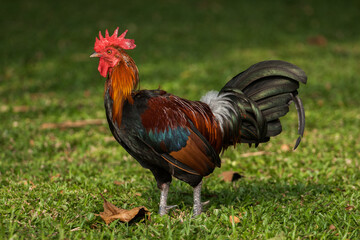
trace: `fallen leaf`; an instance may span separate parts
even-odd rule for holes
[[[23,180],[18,183],[20,184],[24,184],[25,186],[29,184],[28,183],[27,180]]]
[[[0,112],[7,112],[10,108],[10,107],[5,105],[1,105],[0,108]]]
[[[142,196],[142,194],[140,193],[135,193],[136,196]]]
[[[356,207],[349,205],[344,209],[348,211],[355,209],[354,208]]]
[[[22,184],[26,185],[24,186],[31,185],[29,188],[30,191],[36,188],[37,187],[31,180],[27,181],[28,180],[24,180],[19,182],[21,184]]]
[[[41,129],[51,129],[62,128],[60,129],[69,128],[76,128],[91,125],[101,125],[106,123],[106,120],[104,119],[87,119],[85,120],[71,121],[67,121],[60,123],[44,123],[41,125]]]
[[[336,188],[334,188],[338,191],[345,192],[345,190],[344,189]]]
[[[84,93],[84,97],[90,97],[91,96],[91,92],[89,90],[85,90]]]
[[[239,223],[240,221],[240,219],[238,217],[234,216],[230,216],[229,219],[231,223]]]
[[[280,151],[287,152],[291,150],[291,147],[287,144],[282,144],[280,149],[282,150]]]
[[[53,182],[53,181],[58,179],[58,177],[59,179],[61,175],[62,174],[58,173],[57,174],[50,177],[50,181]]]
[[[34,111],[35,109],[35,108],[27,106],[15,106],[11,107],[6,105],[1,105],[0,108],[0,112],[7,112],[11,110],[15,113],[22,113],[30,111]]]
[[[336,228],[332,223],[329,227],[330,230],[335,230]]]
[[[116,220],[120,220],[122,222],[129,222],[137,218],[148,218],[149,220],[150,214],[150,213],[147,208],[143,206],[134,208],[130,210],[122,209],[119,208],[109,202],[101,195],[104,201],[103,208],[104,206],[104,212],[99,213],[94,215],[99,216],[106,222],[104,223],[108,224]]]
[[[98,223],[95,223],[91,225],[90,228],[92,229],[96,229],[98,227],[97,224]]]
[[[219,174],[220,179],[221,177],[223,181],[228,182],[233,182],[243,177],[243,176],[238,173],[239,172],[231,171],[226,171]]]
[[[113,183],[116,185],[122,185],[126,182],[122,181],[116,181],[116,179]]]
[[[13,109],[14,112],[19,113],[24,112],[28,112],[29,110],[29,106],[14,106]]]
[[[316,35],[318,36],[313,36],[308,38],[307,41],[309,45],[320,46],[326,46],[328,41],[327,40],[323,35]]]
[[[320,99],[318,100],[317,101],[317,105],[321,107],[324,105],[325,101],[324,99]]]

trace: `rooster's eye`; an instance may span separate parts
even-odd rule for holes
[[[113,52],[111,50],[107,50],[107,54],[111,54]]]

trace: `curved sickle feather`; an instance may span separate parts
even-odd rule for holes
[[[303,136],[305,128],[305,111],[303,106],[302,101],[298,95],[294,96],[292,93],[291,95],[298,113],[298,133],[300,136],[298,137],[294,147],[294,151],[297,148],[301,141],[301,139]]]

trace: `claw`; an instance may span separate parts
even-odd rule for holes
[[[161,216],[168,214],[169,210],[174,209],[172,208],[176,208],[179,206],[177,205],[169,205],[165,206],[160,206],[159,213],[160,217]]]
[[[208,201],[202,202],[202,206],[205,206],[209,204],[210,202],[210,200],[206,200]]]
[[[174,208],[177,208],[179,206],[177,205],[168,205],[170,206],[166,206],[166,210],[170,210]]]

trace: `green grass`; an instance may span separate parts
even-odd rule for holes
[[[360,39],[358,24],[360,5],[358,1],[244,1],[143,1],[85,1],[81,2],[16,1],[3,2],[0,12],[0,93],[1,97],[0,118],[0,239],[123,239],[356,239],[360,239],[360,169],[359,165],[360,151]],[[103,80],[97,71],[97,61],[87,57],[92,53],[94,40],[99,30],[114,30],[116,26],[129,30],[128,37],[136,40],[137,48],[129,52],[139,66],[142,88],[161,88],[186,98],[197,99],[208,90],[220,88],[234,75],[256,62],[269,59],[281,59],[300,65],[309,75],[308,85],[301,87],[300,94],[305,104],[307,121],[305,136],[297,151],[281,151],[283,144],[294,145],[296,137],[297,121],[294,109],[282,120],[284,132],[266,144],[250,149],[245,145],[229,150],[222,156],[223,166],[204,180],[203,199],[211,202],[199,218],[191,219],[192,191],[188,185],[174,179],[170,192],[169,203],[180,205],[169,216],[161,217],[157,215],[159,194],[153,176],[133,159],[113,140],[106,124],[70,129],[41,129],[41,124],[99,118],[105,119],[103,104]],[[127,208],[144,205],[152,212],[151,220],[132,224],[114,222],[107,226],[96,214],[103,211],[100,193],[118,207]],[[246,177],[232,184],[219,181],[218,175],[225,170],[239,171]],[[320,35],[326,38],[328,44],[312,45],[307,40]],[[270,154],[255,157],[241,157],[244,152],[266,151]],[[228,216],[241,214],[240,223],[232,224]],[[123,185],[114,185],[115,181],[124,181]]]

